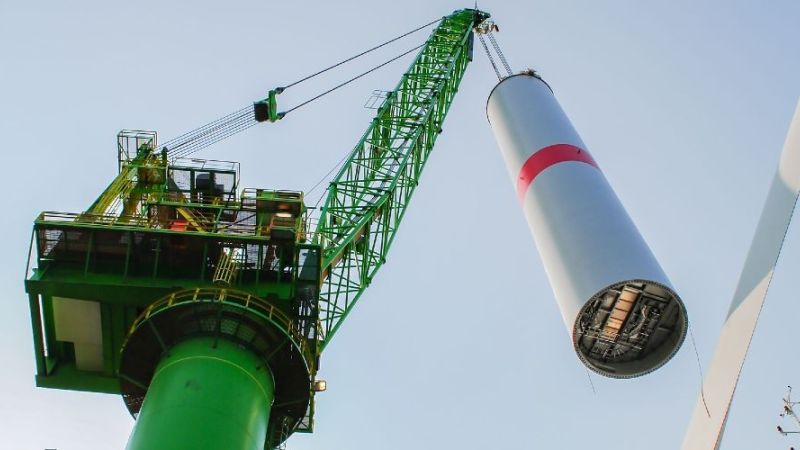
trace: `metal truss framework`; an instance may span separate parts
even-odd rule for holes
[[[382,265],[419,179],[468,64],[472,60],[473,28],[490,15],[480,11],[467,9],[455,12],[441,21],[395,89],[388,94],[372,123],[358,143],[330,186],[313,240],[323,248],[323,278],[320,294],[320,326],[321,349],[326,346]]]

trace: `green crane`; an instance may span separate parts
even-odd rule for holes
[[[278,113],[276,97],[284,88],[272,90],[266,99],[161,146],[154,132],[123,130],[118,136],[118,175],[88,209],[81,213],[42,212],[35,220],[32,241],[36,264],[25,283],[31,314],[38,387],[121,394],[128,409],[137,421],[127,446],[129,450],[222,448],[235,450],[280,448],[291,433],[313,431],[314,395],[326,387],[316,376],[320,355],[381,267],[472,55],[473,29],[490,16],[484,12],[465,8],[441,19],[394,90],[387,94],[370,125],[330,185],[315,228],[302,192],[239,187],[239,163],[178,158],[259,122],[280,120],[288,111]]]

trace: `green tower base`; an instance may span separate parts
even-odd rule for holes
[[[274,397],[274,382],[268,367],[253,353],[224,339],[198,337],[179,343],[166,353],[157,367],[126,449],[133,450],[264,450],[270,410]]]

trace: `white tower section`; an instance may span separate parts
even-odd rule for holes
[[[645,374],[662,366],[674,355],[684,340],[688,324],[685,307],[601,171],[556,100],[549,86],[535,75],[521,74],[503,79],[493,90],[488,99],[487,114],[549,279],[578,356],[592,371],[614,378],[629,378]]]

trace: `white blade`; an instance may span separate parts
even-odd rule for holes
[[[718,450],[721,441],[729,410],[742,368],[786,234],[800,190],[800,104],[799,102],[782,151],[778,169],[771,186],[726,319],[721,331],[716,351],[705,375],[704,387],[705,405],[702,396],[698,400],[682,446],[682,450]]]

